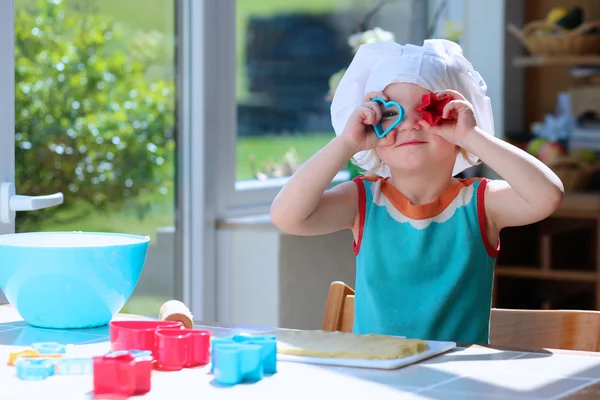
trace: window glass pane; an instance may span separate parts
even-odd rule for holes
[[[465,0],[434,0],[430,2],[432,18],[434,22],[431,34],[432,37],[443,38],[454,41],[463,46],[464,23],[465,11]]]
[[[122,311],[157,316],[160,305],[175,296],[175,277],[174,212],[175,202],[174,167],[176,152],[174,141],[175,111],[175,29],[174,20],[175,0],[69,0],[57,1],[15,0],[15,26],[16,186],[21,194],[36,195],[63,192],[66,200],[62,206],[38,212],[18,213],[16,228],[18,232],[45,231],[81,231],[130,233],[151,236],[151,243],[143,272],[132,297]]]
[[[329,82],[336,73],[347,66],[353,57],[354,51],[348,40],[350,35],[378,27],[393,34],[397,41],[423,43],[426,8],[418,6],[411,0],[402,0],[383,2],[379,0],[298,0],[278,1],[237,0],[237,77],[238,127],[236,167],[236,180],[266,179],[290,175],[298,166],[334,137],[329,114],[330,100],[328,96]]]

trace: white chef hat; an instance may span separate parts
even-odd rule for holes
[[[358,50],[338,85],[331,106],[331,118],[336,135],[341,134],[349,117],[356,107],[361,104],[366,93],[374,91],[382,92],[390,83],[413,83],[433,92],[450,89],[460,92],[473,106],[478,126],[487,133],[494,135],[494,125],[491,101],[486,95],[487,86],[483,79],[463,55],[461,47],[456,43],[442,39],[431,39],[424,42],[423,46],[401,45],[393,41],[378,42],[362,45]],[[376,165],[368,150],[356,154],[354,158],[359,166],[366,170],[372,170]],[[459,152],[453,171],[454,176],[472,165]],[[390,176],[388,166],[381,166],[375,173],[382,176]],[[479,158],[469,153],[468,158],[475,164]]]

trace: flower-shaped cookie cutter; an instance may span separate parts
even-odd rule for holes
[[[95,395],[115,395],[132,396],[145,394],[151,390],[151,377],[153,366],[153,358],[149,351],[143,352],[117,351],[93,358],[93,382]]]
[[[271,375],[277,373],[277,350],[276,339],[274,335],[253,335],[239,334],[231,337],[223,337],[213,338],[211,342],[211,371],[214,375],[216,382],[225,385],[233,385],[244,382],[255,382],[260,380],[266,375]]]
[[[55,364],[53,359],[49,358],[18,358],[15,363],[17,378],[24,380],[42,380],[54,375],[55,373]]]
[[[155,355],[156,361],[155,368],[160,370],[169,371],[176,371],[185,368],[191,368],[209,364],[210,360],[210,342],[211,332],[207,330],[193,329],[179,329],[161,328],[156,330],[155,334],[156,338],[156,351]]]
[[[110,339],[112,351],[127,350],[147,350],[155,354],[155,333],[158,328],[172,328],[183,329],[183,323],[178,321],[164,321],[150,320],[146,321],[132,320],[125,320],[123,321],[112,321],[110,324]]]
[[[211,334],[210,330],[194,329],[186,329],[181,321],[113,321],[110,328],[111,351],[147,350],[151,352],[155,360],[154,368],[161,370],[173,371],[205,365],[210,362],[210,342]]]

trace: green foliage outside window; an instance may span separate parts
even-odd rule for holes
[[[15,101],[16,178],[20,194],[35,195],[64,192],[66,200],[63,209],[80,202],[98,209],[118,209],[134,200],[141,218],[158,194],[166,195],[172,189],[173,137],[175,118],[175,84],[172,78],[149,78],[148,67],[153,53],[147,38],[124,36],[117,23],[102,15],[68,10],[61,0],[38,0],[35,9],[27,8],[17,10],[15,17]],[[38,213],[19,213],[19,223],[29,228],[42,222],[49,210]]]

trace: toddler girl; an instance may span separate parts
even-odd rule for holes
[[[494,264],[499,250],[499,234],[502,228],[530,224],[548,217],[563,199],[563,186],[558,177],[545,165],[525,152],[494,136],[493,116],[485,82],[464,57],[460,47],[449,40],[426,40],[423,46],[401,45],[392,41],[374,43],[361,46],[338,86],[331,106],[332,122],[337,136],[304,164],[290,179],[271,205],[272,222],[285,232],[297,235],[321,235],[345,229],[353,231],[356,270],[354,333],[398,335],[428,340],[443,340],[488,344]],[[432,93],[450,100],[443,108],[441,123],[432,126],[419,111],[423,97]],[[479,160],[494,170],[503,180],[457,179],[456,175]],[[327,189],[333,178],[351,158],[368,173],[363,176]],[[371,101],[375,97],[398,103],[405,113],[397,127],[392,125],[402,114],[400,108]],[[379,121],[383,129],[392,129],[380,139],[372,129]]]

